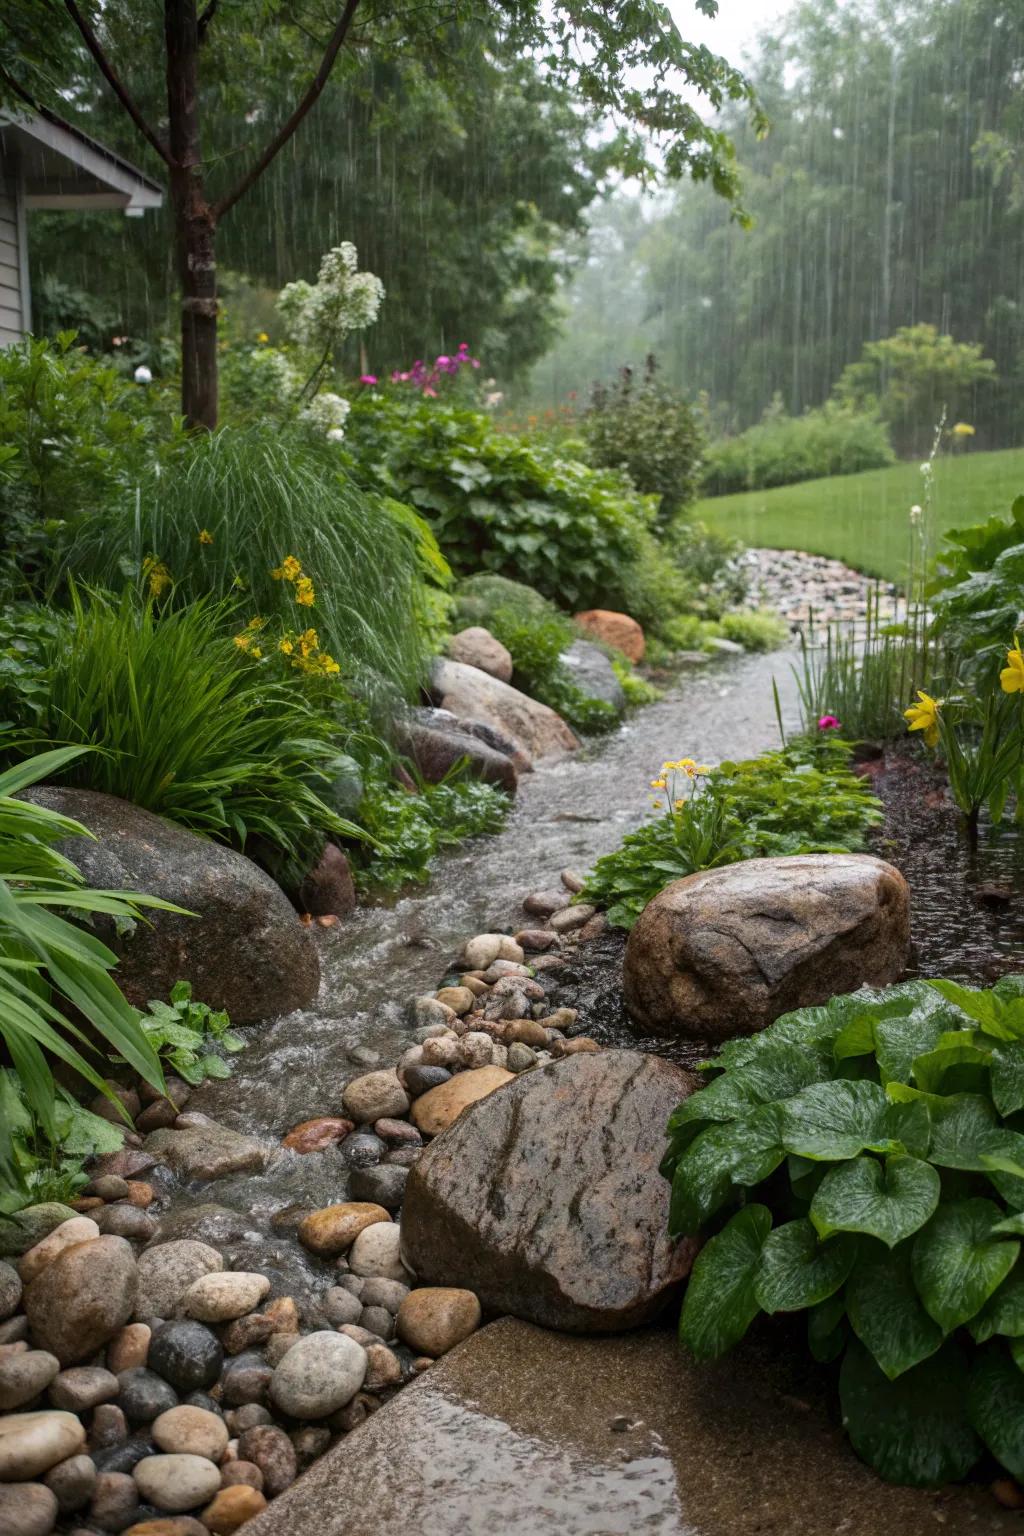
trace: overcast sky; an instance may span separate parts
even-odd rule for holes
[[[707,46],[736,64],[741,63],[744,53],[749,50],[759,33],[766,30],[791,7],[795,0],[719,0],[719,15],[712,21],[697,10],[693,0],[668,0],[669,8],[684,37]]]

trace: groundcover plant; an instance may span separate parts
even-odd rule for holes
[[[886,1480],[928,1487],[967,1475],[987,1450],[1018,1479],[1024,1474],[1024,1141],[1024,976],[1007,976],[986,992],[943,980],[913,981],[876,992],[868,989],[786,1015],[760,1034],[730,1042],[706,1068],[712,1080],[680,1105],[670,1120],[663,1172],[672,1180],[671,1233],[709,1235],[690,1276],[680,1322],[681,1339],[701,1360],[721,1355],[737,1344],[760,1313],[807,1312],[808,1348],[820,1362],[836,1362],[844,1426],[857,1453]]]

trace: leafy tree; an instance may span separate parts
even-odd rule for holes
[[[897,449],[907,454],[926,453],[944,411],[951,425],[970,405],[976,390],[995,374],[995,362],[983,356],[980,344],[956,342],[950,335],[940,335],[932,324],[901,327],[893,336],[865,344],[860,360],[845,367],[834,392],[840,402],[863,412],[878,411],[891,426]]]
[[[355,69],[360,58],[384,61],[404,56],[427,59],[446,83],[446,44],[466,26],[484,26],[520,55],[538,57],[550,82],[575,86],[590,109],[620,122],[619,161],[635,174],[653,172],[652,147],[660,146],[669,176],[691,172],[735,204],[738,188],[731,142],[722,129],[704,121],[676,82],[695,88],[714,106],[743,100],[761,122],[748,81],[724,60],[683,38],[665,5],[626,0],[610,8],[592,0],[545,7],[537,0],[508,9],[473,0],[435,0],[425,7],[408,0],[396,6],[377,0],[271,0],[255,9],[240,0],[143,0],[24,0],[14,17],[0,22],[0,62],[7,95],[28,104],[48,99],[66,111],[69,99],[87,109],[96,83],[84,66],[90,61],[166,174],[174,225],[181,307],[183,409],[191,425],[214,427],[217,416],[217,233],[222,222],[280,155],[320,97],[333,71]],[[237,107],[233,141],[209,142],[203,120],[211,89],[222,92],[224,104]],[[148,98],[128,81],[135,60],[141,60],[140,86],[149,86]],[[161,103],[152,64],[161,59],[166,90]],[[695,0],[703,14],[715,15],[718,0]],[[259,125],[258,147],[240,144]],[[279,88],[295,84],[286,111]]]
[[[703,437],[693,408],[657,378],[657,359],[649,353],[639,379],[631,367],[623,367],[612,386],[596,385],[583,423],[593,463],[609,468],[625,469],[639,491],[660,497],[659,519],[667,524],[676,512],[696,498]]]

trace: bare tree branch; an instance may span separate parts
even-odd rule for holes
[[[330,39],[314,79],[290,116],[235,188],[216,203],[213,212],[217,220],[237,202],[266,169],[295,131],[318,99],[329,77],[341,47],[345,40],[360,0],[346,0],[345,7]]]
[[[197,25],[198,29],[198,36],[200,44],[205,41],[207,31],[217,10],[218,0],[208,0],[208,3],[199,17]]]
[[[74,0],[64,0],[65,7],[78,29],[104,77],[119,100],[122,106],[143,136],[170,168],[173,164],[169,151],[148,123],[132,97],[120,79],[106,55],[91,25],[81,12]]]

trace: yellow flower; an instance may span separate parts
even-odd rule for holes
[[[309,577],[303,576],[297,580],[295,595],[297,603],[303,606],[313,606],[315,601],[315,594],[313,584]]]
[[[686,805],[686,800],[682,798],[674,800],[674,808],[677,810],[682,810]]]
[[[315,629],[309,628],[299,638],[299,646],[302,657],[309,657],[312,653],[318,649],[319,642],[317,633]]]
[[[649,786],[653,789],[666,789],[666,778],[658,778],[651,781]]]
[[[903,712],[910,731],[923,731],[926,745],[932,748],[937,745],[939,738],[939,727],[938,718],[939,702],[918,689],[918,702]]]
[[[331,675],[340,673],[340,666],[338,662],[327,653],[321,653],[321,663],[325,673]]]
[[[264,330],[258,333],[257,341],[261,343],[267,343],[269,340],[269,335]]]
[[[151,556],[145,559],[142,567],[143,573],[148,579],[148,588],[150,597],[157,599],[172,583],[172,578],[166,565],[155,557]]]
[[[705,765],[696,765],[693,771],[695,776],[705,776],[709,774],[711,770],[709,766]]]
[[[281,566],[271,572],[273,579],[293,582],[299,579],[302,573],[300,562],[293,556],[289,555],[282,562]]]
[[[293,654],[294,650],[294,644],[292,640],[286,636],[279,643],[279,648],[282,653],[289,656]]]
[[[1000,683],[1003,691],[1007,693],[1024,692],[1024,655],[1018,641],[1007,653],[1007,667],[1000,672]]]
[[[214,536],[205,528],[198,533],[198,543],[205,546],[212,545],[214,541]]]
[[[245,652],[249,651],[252,644],[252,637],[249,633],[244,632],[234,636],[234,644],[241,650]]]
[[[966,437],[975,435],[975,429],[973,425],[963,422],[957,422],[951,429],[953,435],[961,437]]]

